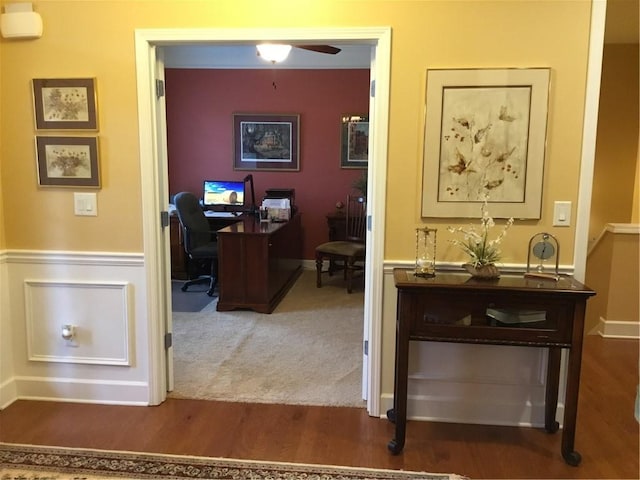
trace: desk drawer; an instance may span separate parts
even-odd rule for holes
[[[435,290],[427,292],[423,290],[419,292],[411,291],[398,292],[398,321],[407,323],[410,337],[416,339],[442,339],[456,338],[462,341],[485,343],[499,343],[557,345],[567,345],[571,343],[573,316],[573,303],[558,299],[537,297],[533,295],[483,293],[476,294],[467,292],[463,297],[452,292],[439,292]],[[514,311],[542,312],[540,317],[511,317],[502,322],[487,315],[487,309],[494,309]]]

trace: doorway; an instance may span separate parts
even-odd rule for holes
[[[156,96],[157,64],[162,46],[197,42],[210,44],[236,42],[253,42],[274,38],[289,42],[316,41],[335,43],[343,42],[369,44],[374,52],[371,67],[371,76],[374,83],[370,105],[370,132],[372,139],[368,174],[369,192],[369,233],[367,243],[368,258],[365,275],[364,339],[368,344],[368,354],[365,358],[364,374],[367,381],[367,409],[370,415],[379,416],[382,301],[384,222],[384,186],[386,182],[386,166],[390,57],[390,28],[329,29],[183,30],[138,30],[135,37],[138,84],[138,111],[140,122],[140,156],[142,176],[144,249],[146,261],[148,328],[150,336],[149,380],[150,388],[150,404],[160,404],[166,397],[168,362],[164,351],[165,333],[171,330],[171,313],[167,311],[170,277],[168,270],[168,228],[161,228],[158,218],[168,200],[166,157],[163,127],[157,120],[160,107]]]

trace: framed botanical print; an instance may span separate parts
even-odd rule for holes
[[[36,136],[36,149],[39,185],[50,187],[91,187],[96,188],[100,187],[99,163],[98,154],[98,137],[70,137]]]
[[[427,76],[426,109],[423,166],[422,217],[477,217],[478,205],[486,200],[491,204],[492,215],[497,218],[540,219],[545,151],[550,70],[546,68],[513,69],[485,69],[429,70]]]
[[[77,79],[33,79],[33,89],[36,129],[41,130],[98,130],[95,79],[91,78],[79,78]]]

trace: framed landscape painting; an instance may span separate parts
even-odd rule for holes
[[[97,113],[95,83],[95,78],[79,78],[77,79],[33,79],[33,89],[36,129],[41,130],[97,130]]]
[[[233,119],[234,153],[233,166],[234,170],[262,170],[295,171],[300,170],[299,147],[299,115],[261,114],[234,114]]]
[[[487,200],[494,218],[540,219],[545,151],[550,70],[546,68],[525,69],[486,69],[428,70],[427,75],[426,108],[423,167],[422,217],[478,217],[479,204]]]

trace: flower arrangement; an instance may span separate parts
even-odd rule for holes
[[[473,226],[466,228],[460,227],[456,228],[452,227],[448,227],[449,233],[463,233],[464,240],[455,239],[450,241],[455,245],[459,246],[470,258],[469,262],[475,268],[493,264],[499,261],[501,257],[501,252],[499,248],[500,243],[505,237],[508,230],[514,222],[514,218],[509,218],[499,235],[494,240],[489,240],[489,232],[491,228],[495,226],[494,219],[489,215],[487,198],[485,197],[484,201],[481,207],[481,219],[479,232]]]

